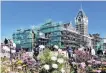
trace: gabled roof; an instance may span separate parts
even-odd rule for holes
[[[76,18],[80,16],[83,18],[84,17],[86,17],[86,15],[82,8],[80,9],[79,10],[79,11],[76,17]]]

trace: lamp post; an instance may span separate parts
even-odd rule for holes
[[[9,39],[9,43],[7,44],[9,44],[10,52],[10,61],[12,64],[12,52],[11,54],[12,44],[10,40]]]
[[[11,40],[9,40],[10,53],[10,61],[12,64],[12,59],[15,52],[16,52],[15,47],[16,49],[16,44]]]

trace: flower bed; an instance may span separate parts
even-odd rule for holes
[[[68,57],[67,56],[66,51],[59,50],[57,51],[50,51],[49,49],[45,49],[42,53],[39,54],[37,58],[39,59],[36,61],[31,57],[29,55],[24,53],[22,56],[22,58],[20,59],[16,58],[18,59],[13,59],[11,64],[8,58],[7,58],[0,60],[2,61],[1,68],[1,73],[26,73],[24,72],[30,73],[34,73],[32,72],[37,73],[72,73],[76,71],[78,71],[80,73],[89,72],[87,73],[94,72],[92,73],[98,72],[102,72],[102,71],[106,72],[106,61],[101,61],[103,62],[94,60],[88,60],[89,58],[90,57],[85,55],[87,54],[77,53],[76,55],[80,55],[81,54],[81,57],[77,57],[79,56],[75,57],[78,58],[75,60],[81,60],[78,62],[79,61],[69,61]],[[88,61],[88,67],[87,65],[84,61]],[[89,57],[85,59],[84,59],[85,57]],[[70,59],[72,60],[72,58]]]
[[[67,59],[67,58],[61,54],[59,53],[54,54],[49,50],[48,49],[44,51],[42,55],[41,54],[39,58],[40,60],[42,68],[41,66],[40,71],[40,73],[65,73],[67,68],[67,64],[68,66],[67,62],[68,64]],[[56,54],[57,54],[57,55],[56,56]]]

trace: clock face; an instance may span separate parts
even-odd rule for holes
[[[76,24],[83,22],[85,23],[83,24],[88,24],[88,19],[87,18],[83,18],[80,16],[78,16],[75,20]]]

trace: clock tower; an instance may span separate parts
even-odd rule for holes
[[[76,30],[82,35],[88,35],[88,18],[82,8],[81,8],[78,13],[76,17],[75,18]]]

